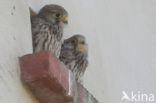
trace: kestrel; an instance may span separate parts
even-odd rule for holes
[[[88,65],[88,58],[87,60],[88,53],[87,46],[88,48],[85,37],[81,35],[75,35],[73,36],[68,39],[64,40],[64,43],[63,43],[61,48],[60,59],[66,66],[66,67],[72,71],[74,76],[75,76],[75,78],[78,82],[83,83],[83,79],[84,73]]]
[[[62,43],[62,39],[63,33],[64,24],[67,24],[67,20],[68,14],[66,10],[62,7],[58,5],[50,4],[51,5],[47,5],[42,8],[37,15],[31,18],[32,30],[33,47],[33,51],[36,52],[42,51],[45,50],[51,51],[56,57],[59,57]]]

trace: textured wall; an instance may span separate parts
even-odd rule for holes
[[[32,52],[31,39],[30,24],[28,8],[24,2],[21,1],[23,0],[0,0],[0,47],[0,103],[35,103],[31,95],[25,88],[22,84],[20,80],[20,72],[19,68],[18,57],[22,56],[25,54],[30,53]]]

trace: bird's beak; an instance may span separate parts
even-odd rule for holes
[[[68,24],[67,16],[62,16],[61,18],[63,23],[66,24]]]
[[[87,49],[86,51],[86,46],[81,44],[80,43],[77,47],[77,50],[83,53],[86,53]]]
[[[63,16],[60,18],[61,20],[59,24],[62,28],[65,24],[68,24],[67,17],[65,16]]]

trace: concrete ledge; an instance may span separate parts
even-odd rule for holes
[[[30,89],[35,96],[40,102],[41,103],[98,103],[96,99],[80,84],[76,82],[71,72],[66,68],[65,68],[64,64],[59,61],[51,52],[45,51],[43,51],[38,53],[26,55],[20,58],[21,76],[21,80],[26,84],[27,84]],[[94,100],[95,102],[90,102]]]

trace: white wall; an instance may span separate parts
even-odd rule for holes
[[[2,35],[0,39],[0,51],[0,89],[2,93],[0,93],[0,103],[32,103],[33,101],[29,95],[23,87],[19,79],[19,70],[18,57],[28,53],[32,52],[31,44],[30,23],[29,21],[28,6],[22,2],[27,2],[35,11],[37,11],[46,4],[52,3],[56,3],[65,7],[69,13],[69,24],[65,31],[65,38],[66,38],[73,34],[78,33],[84,34],[87,38],[89,46],[89,58],[90,64],[86,71],[85,78],[85,85],[94,96],[99,99],[101,103],[122,103],[120,99],[122,95],[123,90],[129,93],[132,91],[140,91],[144,93],[152,93],[156,95],[156,80],[155,82],[156,74],[156,28],[155,30],[156,24],[156,0],[24,0],[4,0],[0,0],[0,35]],[[17,6],[14,11],[13,5]],[[13,12],[13,15],[10,13]]]
[[[28,7],[23,1],[19,0],[0,0],[0,103],[36,103],[33,99],[31,95],[22,84],[20,78],[20,72],[18,60],[18,57],[20,57],[26,54],[31,53],[32,53],[31,35],[30,28],[30,24]]]

